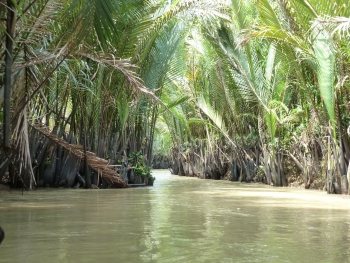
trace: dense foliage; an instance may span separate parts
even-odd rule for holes
[[[0,94],[3,146],[0,157],[1,173],[14,186],[21,184],[31,189],[34,185],[74,185],[79,169],[90,179],[90,169],[58,144],[47,138],[35,129],[35,125],[45,125],[56,135],[72,144],[77,144],[114,164],[119,164],[133,153],[140,153],[149,166],[153,156],[169,156],[173,173],[215,179],[226,177],[232,180],[262,181],[275,185],[288,185],[292,179],[301,178],[306,188],[324,186],[330,192],[348,192],[350,149],[348,129],[349,123],[349,57],[350,9],[346,0],[327,1],[311,0],[219,0],[215,1],[189,0],[131,0],[127,1],[107,0],[42,0],[22,1],[0,0],[1,28],[1,89]],[[98,184],[98,176],[96,172],[92,178],[92,184]]]

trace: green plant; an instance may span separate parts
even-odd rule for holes
[[[45,165],[50,165],[52,162],[51,158],[47,157],[45,161]]]
[[[148,178],[152,177],[151,176],[151,171],[149,166],[147,166],[146,161],[144,157],[141,152],[132,152],[129,157],[128,159],[133,163],[134,167],[134,171],[136,175],[138,175]]]
[[[154,181],[155,179],[156,181],[156,177],[155,177],[151,175],[149,178],[150,179]]]

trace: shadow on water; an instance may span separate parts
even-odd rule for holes
[[[349,201],[341,196],[331,196],[319,191],[305,191],[300,189],[274,188],[263,185],[252,185],[174,176],[163,170],[153,172],[157,178],[153,187],[111,190],[40,190],[26,193],[22,199],[19,192],[0,192],[0,223],[6,230],[6,240],[0,247],[0,262],[200,262],[347,262],[350,252],[348,245],[350,240]]]
[[[2,228],[0,226],[0,244],[1,244],[5,237],[5,234]]]

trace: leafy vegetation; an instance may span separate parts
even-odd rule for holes
[[[137,175],[139,175],[146,178],[150,178],[151,176],[151,172],[150,168],[146,163],[144,157],[141,153],[142,152],[133,152],[130,154],[129,161],[132,163],[134,172]]]
[[[112,1],[100,0],[44,0],[22,1],[2,0],[0,4],[1,25],[0,32],[2,40],[0,74],[2,75],[0,96],[3,148],[0,155],[1,169],[13,186],[24,185],[29,188],[40,185],[73,186],[78,172],[84,173],[87,187],[92,184],[100,186],[99,173],[88,167],[86,160],[82,163],[56,143],[37,131],[33,124],[44,125],[59,137],[72,144],[77,144],[113,165],[123,158],[137,153],[144,156],[134,164],[141,174],[148,174],[154,156],[168,155],[173,173],[215,179],[225,178],[244,181],[262,181],[271,185],[286,186],[299,177],[305,187],[325,187],[329,193],[347,192],[350,177],[349,110],[349,25],[350,9],[347,1],[285,0],[230,0],[208,1],[190,0],[173,1],[151,0]]]

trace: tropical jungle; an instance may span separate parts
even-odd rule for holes
[[[263,183],[274,186],[294,186],[324,190],[330,193],[345,194],[349,193],[350,167],[350,2],[342,0],[151,0],[0,0],[0,119],[1,123],[0,184],[29,190],[40,187],[80,187],[91,188],[128,187],[128,182],[140,175],[139,183],[154,179],[150,168],[168,168],[173,174],[208,179]]]

